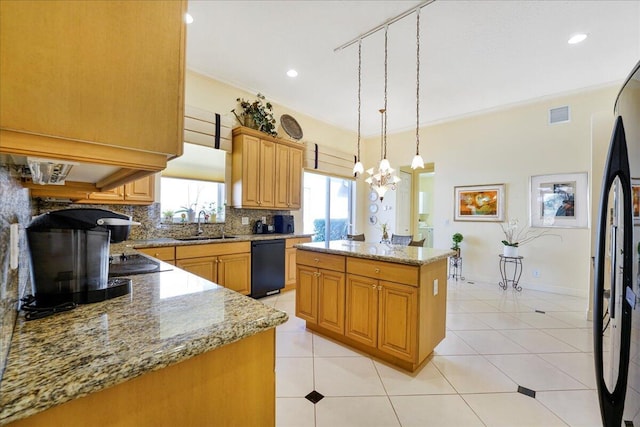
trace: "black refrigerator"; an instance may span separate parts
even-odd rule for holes
[[[594,359],[599,401],[603,425],[609,427],[640,426],[640,277],[639,273],[640,237],[640,61],[634,69],[620,91],[615,106],[615,121],[604,172],[597,224],[594,269]]]

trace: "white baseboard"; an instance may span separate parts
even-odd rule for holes
[[[525,290],[532,290],[552,293],[586,298],[589,292],[589,288],[588,284],[585,285],[585,289],[578,289],[570,287],[557,286],[544,284],[536,284],[526,283],[521,281],[519,284]],[[466,277],[465,281],[484,283],[495,283],[497,287],[501,279],[493,277],[489,278],[474,278]]]

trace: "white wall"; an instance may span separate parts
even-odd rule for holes
[[[452,233],[463,233],[462,254],[464,261],[464,274],[468,279],[498,283],[499,279],[498,255],[502,250],[503,233],[497,223],[453,222],[453,186],[506,183],[506,217],[520,220],[520,224],[528,224],[529,177],[533,175],[580,172],[587,172],[592,180],[592,151],[591,118],[597,113],[612,114],[617,86],[608,88],[587,91],[431,126],[421,129],[421,154],[426,162],[435,162],[433,226],[434,230],[434,247],[439,248],[450,248]],[[520,281],[525,287],[587,297],[589,286],[591,229],[556,229],[556,233],[562,237],[562,241],[554,237],[542,238],[520,248],[520,255],[524,256],[524,272]],[[410,164],[414,152],[415,136],[411,130],[400,134],[388,135],[388,155],[393,167]],[[569,104],[571,111],[571,121],[565,124],[547,125],[548,109]],[[365,142],[365,168],[375,164],[379,158],[379,140],[371,139]],[[367,238],[379,234],[375,227],[366,227]],[[366,185],[360,180],[359,185],[360,193],[367,193]],[[532,277],[534,268],[540,272],[539,278]],[[601,171],[597,170],[595,179],[600,180]],[[392,202],[392,195],[384,200]],[[366,216],[359,221],[366,221]]]

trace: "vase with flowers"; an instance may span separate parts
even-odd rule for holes
[[[563,239],[559,235],[550,233],[549,231],[542,231],[536,230],[526,227],[520,228],[518,220],[514,219],[500,224],[505,237],[502,241],[503,247],[503,256],[508,257],[518,257],[518,248],[523,245],[544,236],[554,236]]]
[[[237,102],[239,103],[242,110],[239,116],[236,112],[236,109],[231,110],[240,124],[240,125],[250,127],[273,136],[277,136],[276,127],[276,121],[273,115],[273,107],[271,103],[265,100],[265,96],[260,93],[257,94],[257,99],[253,101],[249,101],[242,98],[237,98]]]

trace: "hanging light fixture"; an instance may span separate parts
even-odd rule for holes
[[[420,105],[419,101],[420,81],[420,8],[417,8],[416,13],[416,76],[417,74],[416,83],[416,154],[412,160],[411,169],[424,168],[424,161],[419,152],[419,111]]]
[[[358,47],[358,117],[357,140],[357,155],[356,162],[353,168],[353,174],[357,176],[358,174],[362,174],[364,171],[364,167],[360,159],[360,151],[361,129],[361,50],[362,42],[360,39]]]
[[[380,110],[381,116],[381,161],[375,174],[373,167],[367,170],[370,176],[365,180],[378,195],[382,201],[388,189],[395,190],[400,179],[394,175],[395,170],[391,166],[387,158],[386,148],[387,112],[387,73],[388,41],[388,25],[385,26],[384,69],[384,108]]]

